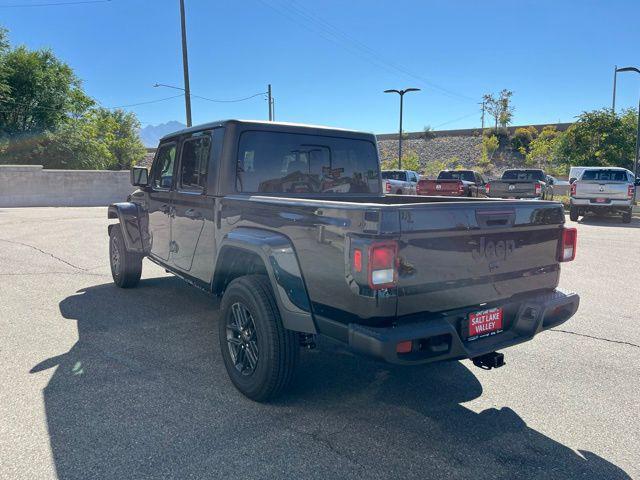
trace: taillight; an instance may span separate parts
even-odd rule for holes
[[[464,184],[460,181],[459,180],[458,186],[458,190],[460,194],[463,194],[464,192]]]
[[[574,260],[576,255],[577,241],[577,228],[562,228],[560,248],[558,255],[558,262],[566,262]]]
[[[391,191],[391,184],[388,180],[386,181],[385,182],[385,189],[386,193],[390,193]]]
[[[490,193],[490,183],[487,183],[485,186],[485,191],[487,195]]]
[[[630,199],[634,197],[635,188],[634,185],[629,185],[628,188],[628,198],[630,198]]]
[[[416,194],[419,195],[421,194],[421,188],[420,183],[419,181],[416,185]]]
[[[373,289],[379,289],[390,288],[396,285],[397,277],[397,242],[374,243],[368,247],[368,280],[369,286]]]
[[[575,182],[571,184],[570,189],[570,196],[575,196],[576,194],[577,187],[577,183],[574,181]]]
[[[535,186],[535,195],[540,195],[542,191],[542,187],[541,183],[536,183]]]

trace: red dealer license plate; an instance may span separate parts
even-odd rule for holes
[[[607,199],[605,198],[596,198],[596,203],[606,203]]]
[[[503,308],[493,308],[491,309],[469,313],[469,332],[468,340],[473,340],[502,332],[503,326]]]

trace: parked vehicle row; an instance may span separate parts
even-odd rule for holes
[[[107,216],[117,221],[108,226],[111,273],[117,286],[133,288],[139,281],[145,257],[217,298],[222,313],[217,323],[222,359],[232,382],[245,396],[263,401],[279,393],[291,382],[301,347],[313,348],[316,334],[329,337],[358,352],[391,362],[407,365],[466,358],[485,369],[503,366],[502,349],[531,340],[535,335],[567,321],[578,309],[579,296],[558,290],[561,263],[575,259],[577,230],[565,227],[562,205],[550,202],[490,201],[486,199],[385,196],[374,135],[328,128],[266,122],[223,121],[189,128],[162,138],[150,172],[141,167],[132,169],[132,183],[138,188],[126,202],[111,204]]]

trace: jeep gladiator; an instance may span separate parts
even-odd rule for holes
[[[328,128],[279,123],[230,120],[189,128],[162,138],[150,170],[135,166],[131,172],[132,183],[139,188],[125,202],[109,205],[108,217],[118,221],[108,226],[111,273],[118,287],[133,287],[139,282],[144,257],[214,296],[221,311],[218,327],[222,357],[232,383],[247,397],[263,402],[282,391],[292,379],[301,347],[313,348],[316,335],[328,336],[358,352],[401,365],[470,358],[483,369],[503,365],[503,356],[495,351],[530,340],[538,333],[567,321],[578,309],[579,296],[558,290],[560,263],[575,258],[576,230],[565,227],[563,209],[560,203],[443,197],[384,195],[375,135]]]

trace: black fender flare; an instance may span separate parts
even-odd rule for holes
[[[139,205],[131,202],[121,202],[108,205],[108,219],[118,219],[121,226],[124,239],[125,247],[127,251],[142,254],[147,254],[150,250],[150,242],[148,232],[148,218],[146,212],[143,212]],[[108,225],[108,231],[110,232],[114,225]]]
[[[290,330],[312,334],[318,333],[313,317],[310,299],[293,245],[289,238],[279,232],[247,227],[240,227],[227,234],[219,245],[215,271],[213,278],[212,290],[216,295],[221,295],[225,286],[215,281],[225,275],[224,266],[232,250],[238,250],[257,255],[262,261],[270,281],[278,306],[284,327]]]

